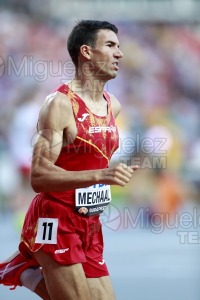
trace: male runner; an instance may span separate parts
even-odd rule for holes
[[[34,190],[38,193],[31,203],[25,218],[19,249],[22,254],[16,253],[12,259],[5,263],[0,265],[0,282],[6,285],[23,285],[34,291],[44,299],[61,300],[67,299],[80,300],[113,300],[115,297],[106,264],[103,258],[103,243],[102,230],[99,215],[104,210],[111,200],[110,185],[125,186],[129,181],[138,166],[127,166],[121,163],[110,169],[109,164],[110,158],[118,146],[118,131],[115,123],[115,119],[120,111],[120,104],[116,98],[104,91],[105,82],[117,76],[119,59],[123,56],[119,48],[118,33],[116,26],[107,22],[86,20],[78,23],[73,29],[68,40],[68,50],[74,64],[76,72],[74,78],[70,83],[61,85],[56,91],[47,97],[41,109],[37,128],[38,133],[33,152],[31,175],[31,183]],[[38,268],[33,268],[40,265],[42,271]]]

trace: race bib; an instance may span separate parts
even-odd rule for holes
[[[100,184],[95,184],[95,185],[85,188],[76,189],[75,194],[75,210],[79,212],[80,214],[89,215],[93,215],[102,213],[105,209],[107,205],[111,202],[111,198],[110,185]]]
[[[38,225],[36,238],[35,242],[37,243],[46,244],[57,244],[57,237],[58,219],[56,218],[39,218],[38,221]]]

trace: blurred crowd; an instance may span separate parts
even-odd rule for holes
[[[146,203],[154,210],[170,212],[176,211],[184,201],[199,201],[200,191],[200,45],[200,24],[186,24],[138,23],[122,21],[116,21],[119,31],[120,47],[124,54],[123,58],[120,63],[119,77],[107,83],[106,89],[120,100],[122,107],[122,113],[118,121],[121,133],[119,149],[114,156],[113,160],[118,160],[131,164],[135,163],[140,165],[140,169],[131,184],[124,189],[115,188],[113,191],[115,198],[126,197],[131,204],[142,205]],[[67,35],[75,24],[71,22],[50,20],[36,20],[28,15],[11,11],[1,10],[0,15],[0,160],[0,211],[10,211],[19,212],[26,210],[33,196],[29,181],[32,147],[34,140],[39,109],[46,96],[63,83],[73,78],[74,68],[69,58],[66,47]]]

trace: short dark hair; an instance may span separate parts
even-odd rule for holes
[[[106,21],[88,20],[80,20],[73,29],[69,36],[67,43],[67,48],[70,56],[72,60],[76,67],[78,64],[78,58],[80,51],[80,47],[85,44],[94,47],[96,42],[97,34],[99,30],[104,29],[110,30],[114,32],[116,35],[118,32],[118,28],[114,25]]]

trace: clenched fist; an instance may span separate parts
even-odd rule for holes
[[[113,167],[106,169],[101,170],[102,172],[102,178],[101,182],[105,184],[115,185],[124,186],[129,182],[133,174],[139,167],[138,165],[128,166],[126,164],[120,163]]]

